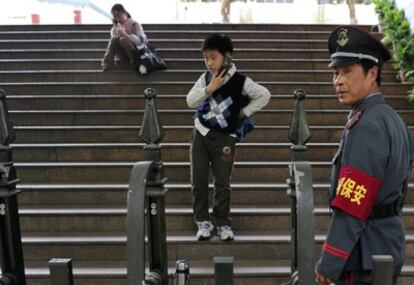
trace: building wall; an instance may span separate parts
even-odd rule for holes
[[[399,9],[403,9],[407,18],[410,23],[411,31],[413,35],[414,33],[414,0],[396,0],[396,3]]]
[[[278,0],[269,1],[265,0],[265,4],[254,1],[238,1],[231,3],[230,23],[310,23],[349,24],[349,11],[346,4],[331,5],[327,4],[321,5],[315,0],[283,0],[285,4]],[[135,19],[142,23],[221,23],[220,2],[206,3],[199,1],[190,3],[177,0],[89,0],[108,13],[115,2],[122,3]],[[82,24],[105,23],[110,23],[110,19],[87,7],[76,6],[63,4],[50,4],[34,0],[0,0],[0,24],[32,24],[32,15],[38,15],[40,24],[75,24],[75,10],[79,10]],[[375,13],[374,4],[356,6],[356,14],[360,24],[377,24],[378,20]]]

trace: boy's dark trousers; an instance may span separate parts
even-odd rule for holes
[[[206,136],[202,135],[194,128],[191,149],[191,174],[193,197],[193,209],[196,222],[211,220],[218,226],[222,226],[226,225],[231,226],[230,211],[231,190],[230,185],[230,180],[235,157],[235,148],[236,138],[224,133],[214,130],[210,130]],[[208,212],[209,206],[208,186],[209,178],[209,172],[210,164],[214,180],[213,205],[213,220]]]

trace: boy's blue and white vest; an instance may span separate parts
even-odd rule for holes
[[[195,115],[199,120],[201,124],[207,128],[231,134],[235,132],[239,119],[238,117],[241,109],[245,107],[249,102],[250,100],[248,96],[243,96],[242,92],[246,77],[238,72],[235,72],[233,76],[221,87],[210,96],[203,101],[199,107]],[[211,79],[211,73],[206,71],[205,75],[206,85],[208,85]]]

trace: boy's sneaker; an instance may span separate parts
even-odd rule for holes
[[[211,234],[214,229],[214,227],[211,221],[204,221],[200,222],[197,222],[198,230],[196,235],[198,240],[202,240],[209,239],[211,236]]]
[[[231,227],[229,226],[220,226],[222,227],[217,227],[217,234],[221,240],[226,241],[233,240],[234,236],[234,234]]]

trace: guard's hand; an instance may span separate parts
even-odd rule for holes
[[[315,282],[316,280],[319,284],[324,285],[329,285],[331,284],[331,280],[327,277],[319,273],[320,272],[315,272]]]
[[[211,80],[209,84],[206,88],[206,92],[208,96],[212,95],[214,92],[222,86],[223,86],[225,79],[225,75],[227,72],[226,70],[222,70],[220,73],[216,74],[212,74],[212,76]]]

